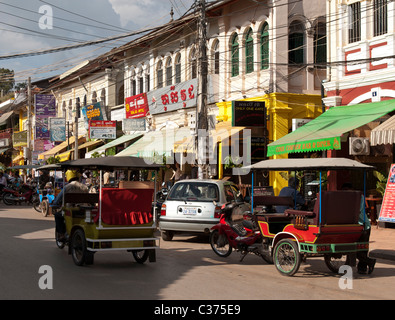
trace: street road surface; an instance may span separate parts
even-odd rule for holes
[[[288,299],[296,300],[325,299],[345,300],[350,299],[394,299],[395,275],[395,265],[393,261],[379,260],[373,275],[359,275],[354,268],[354,277],[348,289],[341,289],[341,284],[345,284],[340,275],[334,275],[327,269],[322,258],[308,259],[294,277],[285,277],[279,274],[275,267],[266,263],[258,257],[249,254],[240,264],[238,253],[233,252],[230,257],[224,259],[216,256],[208,243],[208,237],[184,236],[175,236],[172,242],[161,241],[161,247],[157,252],[157,262],[140,265],[135,262],[131,253],[123,252],[96,253],[94,266],[77,267],[67,253],[67,249],[59,250],[54,243],[54,222],[53,217],[44,218],[30,207],[20,206],[8,207],[0,203],[0,299],[102,299],[187,300],[245,300]],[[42,289],[39,284],[43,276],[49,276],[48,269],[39,270],[43,266],[49,266],[52,273],[52,289]]]

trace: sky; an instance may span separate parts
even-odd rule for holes
[[[86,60],[91,59],[133,40],[131,37],[113,42],[49,54],[21,58],[1,59],[4,56],[61,47],[128,33],[158,26],[170,21],[170,11],[173,6],[174,19],[178,18],[190,9],[195,0],[53,0],[0,0],[0,68],[15,70],[15,83],[26,82],[29,76],[35,81],[58,75]]]

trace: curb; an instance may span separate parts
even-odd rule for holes
[[[382,250],[376,249],[369,252],[369,257],[372,258],[382,259],[395,261],[395,250]]]

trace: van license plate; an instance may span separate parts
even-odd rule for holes
[[[186,215],[196,215],[197,213],[197,208],[183,208],[183,214]]]

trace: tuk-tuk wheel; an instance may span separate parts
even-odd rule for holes
[[[301,256],[298,249],[296,242],[289,239],[281,239],[276,245],[274,249],[274,253],[273,257],[274,259],[274,263],[277,269],[282,275],[287,276],[293,276],[298,270],[300,266],[301,262]]]
[[[43,199],[41,203],[41,212],[44,217],[47,217],[49,212],[49,203],[47,199]]]
[[[136,261],[136,262],[141,264],[145,263],[148,258],[149,254],[149,251],[147,250],[133,250],[132,252],[133,256]]]
[[[93,262],[93,253],[88,251],[87,248],[86,240],[84,232],[82,229],[78,229],[73,233],[70,245],[71,247],[71,252],[74,263],[78,266],[82,266],[84,263],[88,264],[92,264]]]

